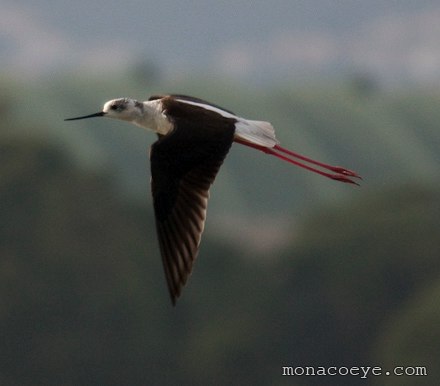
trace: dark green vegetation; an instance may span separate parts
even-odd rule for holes
[[[214,101],[247,117],[272,120],[284,145],[325,161],[336,162],[360,172],[366,179],[361,188],[343,185],[314,176],[247,149],[234,148],[214,187],[205,237],[195,271],[175,309],[170,306],[156,240],[150,201],[145,147],[154,138],[121,123],[95,120],[76,126],[61,121],[71,115],[96,112],[104,100],[124,95],[143,96],[120,88],[118,84],[73,82],[58,89],[58,83],[23,93],[16,85],[4,85],[12,97],[1,100],[0,179],[0,385],[192,385],[196,384],[397,385],[438,385],[440,348],[440,183],[440,95],[405,91],[387,94],[355,87],[290,88],[241,94],[230,85],[190,88],[182,84],[164,86],[160,89],[194,94]],[[348,377],[281,377],[281,366],[322,366],[427,366],[428,378],[403,377],[358,378]],[[282,241],[278,248],[263,243],[276,218],[283,218]],[[220,215],[241,225],[225,230]],[[235,242],[243,231],[248,244]]]

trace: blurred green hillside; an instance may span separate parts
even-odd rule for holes
[[[408,89],[385,91],[378,86],[359,83],[357,77],[335,84],[308,81],[301,84],[288,83],[268,88],[247,88],[245,84],[203,78],[155,82],[145,75],[133,72],[117,79],[107,76],[92,78],[59,77],[33,84],[3,80],[2,106],[10,121],[5,129],[10,132],[47,136],[60,142],[82,163],[93,167],[97,165],[113,168],[123,190],[136,197],[145,197],[149,168],[147,157],[149,145],[156,140],[155,135],[120,122],[100,119],[66,123],[63,118],[99,111],[106,100],[124,96],[145,100],[150,94],[173,92],[195,95],[218,104],[246,118],[268,120],[273,123],[282,145],[324,162],[339,164],[357,171],[364,177],[368,187],[379,187],[390,182],[420,181],[424,182],[439,181],[440,143],[440,131],[436,125],[440,118],[440,92]],[[258,152],[235,144],[220,174],[213,196],[212,208],[225,208],[224,201],[228,202],[233,213],[249,214],[256,213],[265,215],[295,212],[318,199],[330,200],[354,195],[351,188],[316,176]]]
[[[280,385],[437,385],[440,374],[440,315],[437,302],[440,282],[440,130],[440,94],[431,90],[404,89],[389,91],[353,78],[337,84],[320,83],[286,84],[267,89],[246,89],[243,84],[201,78],[159,83],[135,73],[122,78],[57,78],[31,84],[2,78],[0,144],[0,385],[227,385],[231,384]],[[179,92],[203,97],[248,118],[271,120],[283,145],[320,160],[354,169],[365,178],[360,189],[316,176],[258,152],[235,144],[212,189],[207,228],[193,275],[175,309],[168,298],[157,245],[149,193],[148,147],[155,139],[154,135],[124,124],[107,120],[64,122],[64,118],[98,111],[105,100],[127,95],[140,99],[161,92]],[[282,377],[282,366],[379,366],[391,371],[394,366],[426,366],[428,377],[391,376],[369,377]]]

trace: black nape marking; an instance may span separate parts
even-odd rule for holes
[[[144,107],[143,103],[136,100],[134,101],[135,103],[135,107],[140,109],[143,114],[144,111]]]

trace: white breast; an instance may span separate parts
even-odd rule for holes
[[[164,135],[168,134],[173,128],[173,125],[168,118],[163,112],[164,109],[160,100],[144,101],[143,103],[144,107],[144,113],[142,117],[134,122],[137,126],[147,129],[151,130],[159,134]]]

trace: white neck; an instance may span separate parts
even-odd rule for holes
[[[160,100],[155,100],[151,101],[147,101],[143,102],[143,108],[144,110],[142,115],[133,121],[134,124],[145,129],[151,130],[159,134],[166,135],[172,128],[172,124],[167,117],[163,112],[163,108]]]

